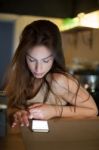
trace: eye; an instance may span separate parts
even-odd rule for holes
[[[48,63],[50,61],[48,60],[43,60],[44,63]]]
[[[35,60],[29,58],[27,59],[31,62],[35,62]]]

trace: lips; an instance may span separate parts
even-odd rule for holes
[[[33,73],[37,76],[41,76],[45,73]]]

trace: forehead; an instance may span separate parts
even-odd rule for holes
[[[52,53],[50,49],[49,49],[45,46],[36,46],[32,48],[28,51],[28,53],[29,55],[37,59],[42,59],[47,57],[51,55]]]

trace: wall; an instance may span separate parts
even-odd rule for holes
[[[77,32],[72,33],[74,32],[69,33],[71,32],[65,32],[61,34],[62,36],[62,40],[63,46],[66,62],[66,63],[70,64],[74,61],[85,62],[93,63],[97,63],[97,60],[99,63],[99,31],[98,29],[94,29],[92,30],[88,30]]]

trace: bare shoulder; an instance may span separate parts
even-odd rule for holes
[[[63,93],[71,89],[72,90],[74,91],[74,89],[77,89],[77,83],[78,83],[76,79],[69,74],[68,73],[64,74],[58,73],[54,73],[52,77],[53,77],[52,86],[55,91],[56,92],[61,93],[59,92]]]
[[[54,85],[56,83],[62,85],[64,84],[65,81],[65,84],[68,80],[68,77],[63,74],[59,73],[54,73],[52,76]]]
[[[66,86],[68,84],[77,84],[78,82],[73,76],[67,73],[65,74],[58,73],[54,73],[53,76],[53,80],[54,84],[55,82],[61,85]]]

